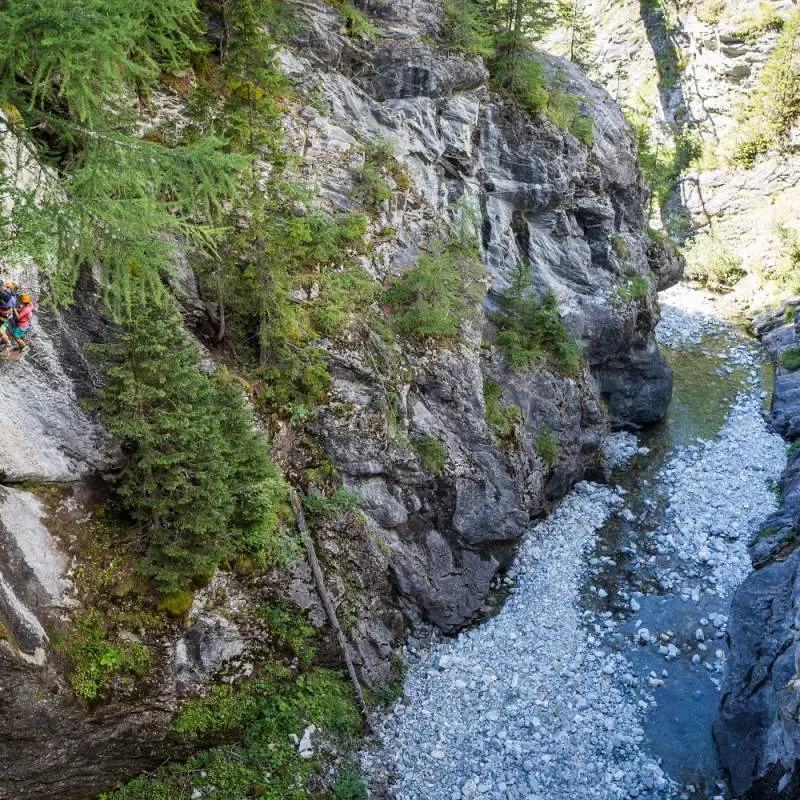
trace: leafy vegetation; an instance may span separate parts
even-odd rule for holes
[[[377,208],[381,203],[392,198],[394,194],[391,188],[381,176],[373,163],[367,159],[361,166],[352,171],[353,182],[352,198],[373,209]]]
[[[247,162],[226,150],[224,141],[212,136],[172,144],[136,137],[136,106],[129,98],[145,95],[163,72],[185,68],[190,57],[202,50],[200,17],[193,0],[139,0],[133,4],[124,0],[33,0],[11,0],[0,9],[0,97],[14,133],[24,141],[34,141],[50,172],[40,172],[38,185],[21,188],[7,176],[0,186],[11,235],[4,237],[3,250],[8,256],[33,256],[49,274],[52,302],[59,306],[71,302],[79,269],[88,262],[103,265],[108,302],[117,315],[127,319],[144,301],[150,306],[165,302],[160,275],[169,268],[174,237],[179,236],[200,248],[212,249],[224,199],[237,196],[237,175]]]
[[[310,668],[314,660],[316,653],[315,643],[316,639],[316,630],[296,611],[291,611],[282,603],[263,607],[258,610],[258,616],[265,624],[270,633],[275,637],[291,657],[295,658],[301,670]]]
[[[70,688],[76,696],[89,701],[104,699],[112,693],[128,694],[137,690],[141,678],[147,678],[158,652],[152,649],[146,633],[158,634],[171,628],[172,624],[158,609],[150,590],[137,573],[139,559],[138,534],[105,498],[82,508],[78,515],[69,501],[70,490],[62,487],[38,485],[29,487],[40,499],[48,513],[51,527],[68,545],[76,564],[72,577],[77,595],[82,598],[82,606],[70,613],[70,620],[51,633],[54,648],[64,660],[64,668]]]
[[[626,243],[623,237],[618,232],[612,232],[610,241],[612,249],[619,259],[626,261],[629,257],[629,251]]]
[[[522,423],[522,410],[515,404],[503,405],[502,401],[503,391],[502,385],[487,377],[484,381],[483,391],[485,406],[485,417],[490,430],[499,440],[512,441],[516,439],[517,426]]]
[[[556,463],[558,456],[558,451],[556,443],[549,428],[545,426],[538,434],[534,441],[534,450],[536,454],[546,466],[552,467]]]
[[[383,302],[388,306],[391,324],[398,333],[412,338],[445,341],[456,339],[460,332],[462,323],[473,313],[483,294],[481,265],[476,252],[457,240],[452,240],[421,255],[417,264],[403,273],[384,294]]]
[[[357,509],[360,505],[360,499],[358,495],[342,488],[340,488],[327,495],[316,493],[309,493],[304,499],[305,509],[312,521],[316,519],[334,519],[351,509]]]
[[[786,369],[792,371],[800,369],[800,348],[795,348],[782,353],[779,360],[781,366]]]
[[[715,25],[720,19],[725,9],[725,0],[703,0],[696,6],[696,15],[699,20],[710,25]]]
[[[579,63],[588,60],[592,31],[581,8],[581,0],[558,2],[551,0],[509,0],[501,4],[480,0],[450,0],[444,5],[442,34],[449,46],[457,51],[486,57],[494,86],[519,103],[526,111],[535,116],[545,114],[553,123],[570,132],[589,147],[594,139],[592,118],[581,110],[581,99],[569,92],[558,73],[549,70],[531,46],[559,21],[563,21],[568,31],[567,56]]]
[[[103,696],[111,678],[129,678],[146,674],[150,664],[150,652],[148,647],[136,641],[125,640],[110,634],[103,618],[98,610],[90,607],[73,626],[68,635],[59,642],[59,648],[69,660],[71,668],[68,677],[70,687],[77,697],[87,700],[94,700]]]
[[[493,313],[492,318],[498,330],[496,344],[514,370],[521,370],[536,366],[549,368],[563,375],[574,375],[579,372],[583,362],[581,352],[576,342],[570,338],[561,320],[556,297],[550,292],[540,300],[531,294],[531,278],[526,265],[519,264],[510,288],[498,297],[499,312]]]
[[[210,696],[189,702],[174,723],[175,733],[187,741],[201,744],[224,741],[229,743],[202,751],[183,763],[167,765],[112,792],[101,796],[101,800],[170,800],[191,795],[193,791],[210,792],[220,800],[239,800],[243,797],[259,797],[271,800],[300,800],[316,794],[310,787],[323,770],[319,758],[307,759],[300,758],[289,736],[299,736],[311,723],[321,729],[322,735],[344,746],[361,732],[361,721],[349,684],[337,673],[320,668],[297,671],[280,664],[274,663],[264,667],[256,680],[234,687],[218,686]]]
[[[749,169],[772,147],[780,147],[784,144],[786,137],[800,117],[800,10],[795,10],[786,22],[779,40],[759,75],[758,82],[738,111],[739,128],[736,134],[731,159],[735,164]]]
[[[634,275],[628,278],[625,283],[620,286],[616,289],[615,296],[620,300],[625,303],[644,298],[648,295],[649,289],[649,281],[643,276]]]
[[[424,469],[433,476],[437,476],[442,473],[447,462],[448,456],[448,450],[444,443],[436,437],[429,436],[417,437],[410,442],[413,449],[419,457]]]
[[[367,800],[367,791],[360,774],[357,770],[342,772],[333,788],[333,794],[334,800]]]
[[[367,17],[348,0],[331,0],[331,4],[338,9],[344,18],[348,34],[353,37],[368,40],[373,40],[377,38],[378,33],[377,29]]]
[[[645,179],[651,190],[651,214],[653,199],[662,216],[670,226],[670,232],[680,235],[684,231],[675,229],[675,225],[681,226],[681,220],[676,220],[667,213],[667,203],[678,187],[681,177],[688,167],[700,157],[702,150],[702,144],[696,131],[684,130],[667,139],[655,136],[650,124],[651,110],[646,105],[635,111],[628,109],[628,117],[635,130],[638,163]]]
[[[743,40],[751,44],[756,44],[766,33],[783,30],[784,20],[778,12],[774,5],[766,0],[760,0],[755,8],[732,22],[730,35]]]
[[[294,423],[303,423],[326,393],[329,377],[325,354],[317,344],[321,337],[337,338],[355,318],[368,314],[379,289],[355,259],[364,252],[367,218],[360,214],[331,215],[316,207],[314,193],[291,177],[292,158],[284,152],[280,115],[290,91],[273,61],[276,47],[271,30],[285,24],[286,13],[283,4],[268,0],[238,0],[221,4],[228,34],[224,46],[225,57],[221,71],[211,69],[195,91],[194,135],[221,137],[250,160],[251,166],[242,176],[239,201],[227,217],[227,232],[213,256],[195,264],[205,293],[218,301],[218,341],[246,369],[258,389],[257,400],[271,414],[284,416]],[[375,185],[366,180],[365,189],[371,201],[377,201]],[[222,113],[209,113],[209,97],[221,103]]]
[[[716,291],[725,291],[731,288],[748,273],[743,269],[741,259],[737,256],[721,241],[715,235],[701,234],[690,242],[685,251],[686,261],[686,267],[685,274],[687,278],[697,281]]]

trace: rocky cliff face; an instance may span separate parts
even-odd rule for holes
[[[685,4],[653,3],[620,4],[594,0],[583,5],[597,34],[592,46],[590,74],[602,83],[618,101],[649,126],[657,149],[672,155],[670,142],[682,136],[696,148],[695,159],[681,165],[675,159],[675,191],[656,216],[679,236],[713,237],[714,246],[707,251],[709,258],[726,249],[749,274],[738,283],[728,305],[747,312],[761,310],[773,295],[762,283],[770,279],[785,250],[782,231],[797,231],[798,180],[800,175],[795,133],[788,136],[781,153],[771,152],[747,169],[724,160],[739,125],[737,110],[758,85],[762,71],[779,40],[781,24],[795,9],[795,5],[781,0],[756,4],[739,0]],[[798,460],[793,455],[781,484],[783,504],[750,545],[755,570],[735,595],[729,625],[731,655],[714,736],[736,797],[793,798],[800,795],[796,644],[797,600]],[[774,428],[793,441],[800,433],[797,373],[778,368],[773,409]],[[777,312],[757,319],[754,327],[775,356],[797,347],[795,325],[786,322],[783,305]],[[550,45],[559,47],[557,34]]]
[[[355,330],[344,343],[326,343],[333,378],[329,400],[312,424],[313,435],[360,500],[368,524],[335,525],[317,542],[335,604],[353,620],[348,632],[367,681],[387,678],[389,658],[409,623],[427,622],[452,632],[482,614],[495,577],[508,563],[531,518],[546,512],[576,480],[604,473],[600,444],[610,424],[634,428],[660,419],[671,396],[671,374],[652,337],[658,314],[656,292],[679,280],[682,264],[648,234],[644,211],[647,195],[636,165],[631,130],[610,97],[567,62],[548,61],[594,121],[594,143],[589,147],[545,120],[532,120],[487,87],[484,66],[428,44],[436,32],[436,3],[382,3],[370,11],[380,34],[374,43],[348,37],[341,15],[320,0],[295,4],[304,18],[303,41],[280,54],[281,64],[298,87],[298,100],[284,121],[288,143],[303,158],[300,170],[326,205],[352,209],[352,168],[363,163],[365,145],[387,139],[409,181],[373,212],[370,224],[373,246],[363,268],[381,282],[404,271],[428,241],[448,230],[453,206],[474,218],[486,271],[487,296],[458,344],[444,348],[401,340],[395,348]],[[175,624],[149,641],[157,655],[145,687],[134,693],[115,686],[115,699],[90,706],[73,698],[49,632],[63,628],[80,599],[71,588],[71,529],[89,522],[93,506],[90,476],[114,464],[114,445],[76,399],[94,390],[94,375],[82,355],[84,339],[102,337],[79,316],[66,325],[43,314],[32,355],[3,380],[0,401],[12,447],[4,448],[0,470],[7,484],[26,479],[70,484],[51,509],[20,487],[2,488],[2,528],[0,680],[5,708],[0,730],[0,798],[81,798],[174,752],[168,722],[180,699],[223,676],[232,681],[246,672],[265,642],[246,609],[278,591],[321,628],[324,619],[303,561],[284,573],[240,578],[221,573],[196,599],[185,630]],[[581,343],[587,366],[568,378],[543,369],[513,373],[491,343],[494,333],[487,315],[520,263],[530,270],[534,292],[554,291],[568,332]],[[515,436],[501,441],[486,422],[485,380],[500,385],[503,405],[520,409]],[[433,475],[411,445],[422,437],[436,437],[447,449],[442,472]],[[302,470],[304,454],[288,428],[276,437],[276,456],[290,470]],[[554,458],[536,444],[544,435],[554,444]],[[190,297],[194,315],[204,306]]]
[[[681,263],[669,260],[648,237],[643,210],[645,191],[637,170],[629,127],[609,97],[567,62],[550,61],[594,120],[595,142],[590,148],[545,121],[533,121],[488,89],[481,64],[424,45],[420,39],[432,33],[429,9],[412,14],[397,3],[381,7],[379,22],[386,39],[356,45],[342,31],[334,11],[320,2],[304,4],[312,22],[307,52],[284,55],[287,71],[303,84],[316,86],[328,114],[304,107],[291,122],[291,135],[305,143],[308,173],[329,200],[350,208],[348,166],[358,162],[363,144],[387,139],[413,181],[412,189],[383,204],[373,225],[400,233],[365,266],[380,278],[398,274],[453,206],[469,209],[477,220],[489,285],[487,308],[509,283],[518,262],[528,265],[536,292],[555,291],[569,332],[582,342],[591,373],[568,379],[539,370],[513,375],[496,352],[481,345],[491,333],[484,318],[455,349],[401,347],[387,384],[383,354],[374,352],[374,341],[332,351],[334,404],[320,421],[319,435],[389,549],[389,568],[406,612],[452,631],[479,612],[495,573],[507,563],[530,516],[541,513],[575,481],[599,469],[598,447],[606,425],[598,402],[606,402],[613,424],[634,427],[660,419],[669,399],[672,379],[651,335],[658,314],[654,293],[679,279]],[[504,400],[523,409],[516,443],[500,447],[485,422],[483,383],[488,377],[504,386]],[[419,436],[436,436],[448,446],[446,471],[436,479],[426,473],[406,442]],[[549,429],[559,450],[555,465],[547,465],[535,452],[534,439]],[[625,302],[623,287],[635,276],[646,278],[646,296]],[[385,405],[398,408],[396,431],[386,428]]]
[[[714,732],[723,765],[729,773],[736,796],[788,800],[800,793],[800,729],[797,722],[800,709],[800,663],[797,656],[798,606],[800,599],[800,553],[798,535],[800,528],[800,455],[794,452],[791,456],[780,486],[782,500],[780,509],[765,521],[764,527],[749,546],[755,570],[745,581],[735,595],[728,626],[731,656]],[[794,442],[800,433],[800,372],[778,368],[772,414],[774,429]],[[776,358],[797,348],[798,336],[795,323],[786,323],[784,308],[756,319],[755,328]]]
[[[619,4],[611,0],[591,0],[580,5],[596,35],[592,43],[588,71],[633,116],[649,125],[659,159],[675,168],[675,188],[663,211],[655,207],[656,216],[681,239],[688,234],[713,237],[717,250],[726,247],[748,273],[729,300],[741,311],[756,313],[772,300],[775,290],[763,287],[778,265],[785,248],[780,229],[796,230],[799,170],[796,132],[789,135],[780,153],[773,152],[748,169],[726,161],[741,123],[736,117],[743,103],[758,85],[764,67],[780,38],[780,27],[796,7],[790,0],[770,0],[758,3],[739,0],[682,4],[648,2]],[[682,163],[673,145],[676,137],[684,137],[685,155],[693,147],[695,156]],[[554,35],[548,44],[558,50],[563,33]]]

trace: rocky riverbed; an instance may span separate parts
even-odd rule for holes
[[[745,336],[713,316],[713,303],[680,287],[662,296],[664,311],[659,333],[676,373],[676,397],[666,421],[640,437],[615,433],[606,448],[616,467],[610,486],[580,483],[547,520],[531,529],[507,578],[509,596],[499,615],[470,631],[408,651],[411,665],[403,697],[381,721],[377,745],[362,756],[375,793],[403,800],[456,800],[475,797],[496,800],[574,800],[578,798],[713,798],[727,794],[710,739],[726,655],[724,637],[731,593],[751,568],[745,545],[777,503],[774,488],[785,463],[785,443],[767,428],[762,414],[767,393],[762,351]]]

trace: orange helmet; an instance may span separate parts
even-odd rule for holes
[[[32,302],[32,296],[29,294],[25,293],[20,296],[20,300],[23,304],[27,304]]]

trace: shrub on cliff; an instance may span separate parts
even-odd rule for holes
[[[581,369],[582,357],[578,344],[570,338],[560,317],[557,301],[551,291],[538,300],[531,292],[531,280],[526,266],[520,263],[511,286],[496,299],[500,310],[491,316],[498,330],[496,343],[511,367],[516,370],[523,370],[536,365],[550,368],[563,375],[574,375]]]
[[[208,376],[198,371],[199,353],[183,334],[178,319],[158,315],[148,318],[134,318],[117,343],[104,349],[110,361],[103,405],[106,424],[122,441],[125,459],[115,487],[121,505],[141,531],[143,556],[141,569],[161,593],[172,593],[206,581],[220,561],[242,554],[262,556],[277,539],[278,510],[283,498],[283,482],[270,462],[264,443],[253,431],[239,388],[222,376]]]
[[[483,294],[483,289],[479,279],[482,268],[476,252],[458,241],[454,240],[421,255],[418,264],[403,273],[384,294],[383,300],[389,306],[392,323],[398,333],[412,337],[432,339],[442,341],[455,339],[459,334],[462,321],[475,311]]]
[[[695,238],[685,250],[686,262],[685,276],[689,279],[697,281],[716,291],[725,291],[730,289],[747,274],[742,265],[742,260],[714,235],[702,235]]]
[[[757,83],[737,113],[740,127],[736,134],[731,159],[735,164],[749,169],[772,147],[780,147],[800,118],[800,11],[795,10],[785,24],[779,40],[760,73]]]

